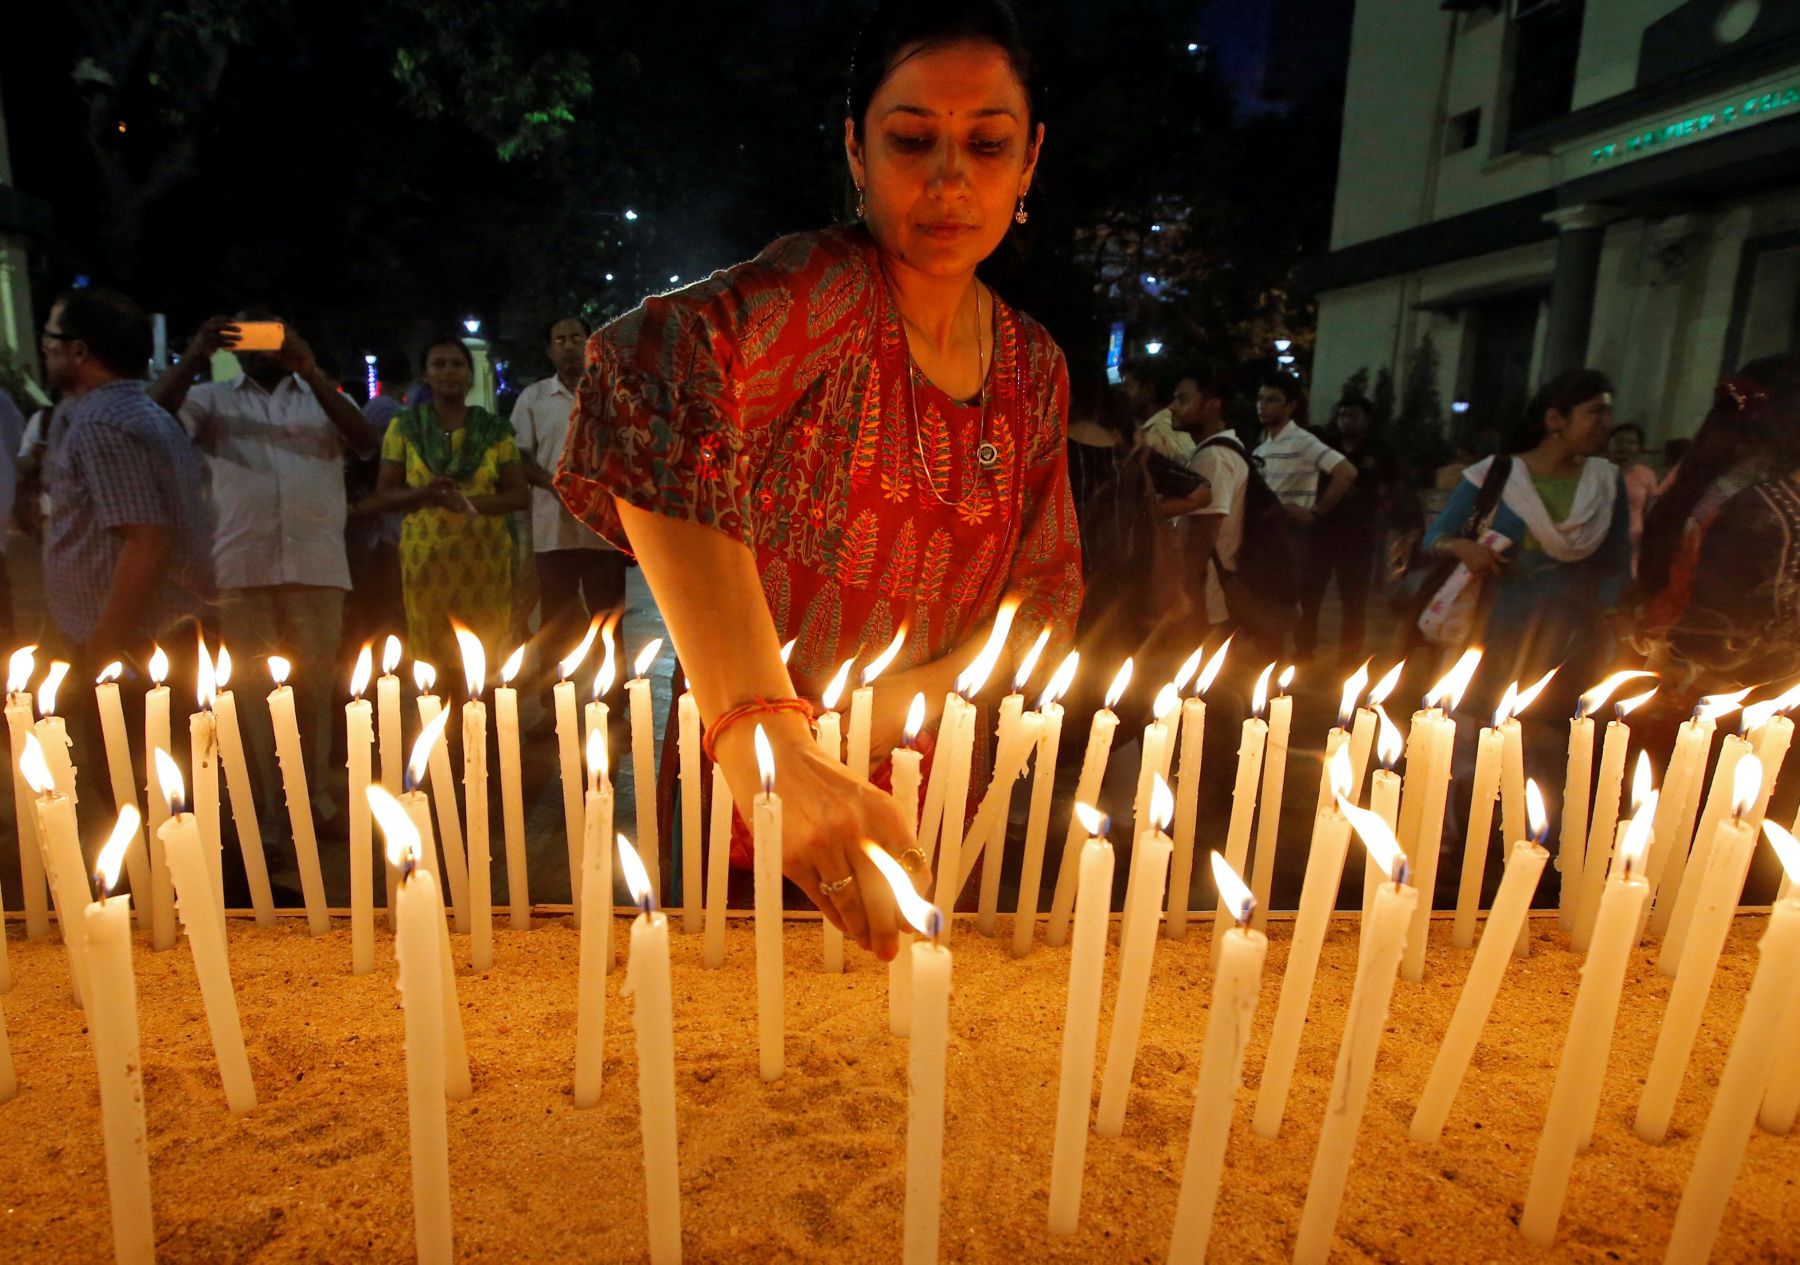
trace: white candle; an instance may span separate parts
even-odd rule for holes
[[[1336,723],[1327,735],[1320,772],[1316,817],[1334,804],[1335,799],[1330,772],[1330,762],[1339,750],[1350,748],[1352,730],[1358,719],[1358,701],[1369,680],[1369,661],[1365,661],[1344,683]],[[1374,717],[1371,712],[1364,739],[1363,752],[1364,768],[1374,734]],[[1358,779],[1355,750],[1348,750],[1350,777]],[[1351,792],[1346,792],[1353,802],[1359,802]]]
[[[395,673],[402,657],[402,644],[396,636],[389,634],[384,641],[382,660],[382,673],[377,681],[377,718],[381,784],[391,794],[398,795],[402,788],[404,776],[404,745],[400,682]],[[393,910],[393,893],[389,891],[389,909]]]
[[[1718,842],[1720,827],[1733,816],[1747,840],[1745,850],[1754,850],[1755,828],[1747,823],[1755,802],[1741,803],[1732,790],[1745,758],[1753,758],[1753,745],[1742,735],[1726,735],[1685,868],[1674,863],[1688,848],[1678,841],[1669,859],[1668,882],[1657,891],[1650,926],[1655,931],[1660,920],[1665,932],[1656,963],[1660,972],[1674,978],[1683,959],[1689,930],[1701,899],[1702,881]],[[1757,763],[1759,789],[1761,765]]]
[[[29,734],[18,768],[24,782],[37,794],[33,806],[43,847],[43,861],[68,959],[73,997],[77,1007],[84,1006],[88,995],[85,945],[78,913],[90,901],[76,824],[75,806],[64,793],[57,789],[36,734]]]
[[[765,1082],[780,1078],[784,1069],[784,1019],[782,861],[782,804],[775,790],[775,770],[772,750],[761,725],[757,725],[755,739],[761,789],[753,804],[754,884],[758,1022],[760,1074]]]
[[[1397,685],[1407,662],[1403,659],[1394,664],[1369,692],[1365,704],[1358,708],[1352,730],[1350,744],[1352,763],[1352,775],[1355,783],[1351,800],[1361,806],[1363,782],[1369,771],[1369,758],[1372,750],[1379,747],[1380,718],[1386,715],[1382,706]],[[1400,753],[1395,752],[1396,762]]]
[[[729,864],[734,802],[722,766],[716,763],[712,767],[712,791],[706,879],[704,964],[709,969],[722,969],[725,959],[725,935],[729,888]]]
[[[471,926],[468,874],[460,815],[446,737],[431,746],[428,756],[430,794],[436,810],[437,838],[441,840],[444,869],[438,870],[437,846],[428,835],[421,860],[439,881],[440,898],[447,887],[455,914],[456,928],[459,934],[468,934]],[[441,699],[432,692],[435,682],[435,669],[428,663],[414,661],[414,676],[419,692],[416,703],[421,728],[430,725],[445,711]],[[391,877],[392,886],[398,886],[399,876],[397,870]],[[407,787],[406,773],[403,768],[402,789]],[[447,735],[447,722],[438,730]]]
[[[148,665],[153,686],[145,695],[146,789],[146,830],[151,874],[152,948],[159,952],[173,947],[177,933],[172,882],[163,850],[160,828],[166,816],[166,802],[161,795],[154,760],[155,750],[172,751],[170,716],[170,692],[165,684],[169,663],[166,653],[156,645]]]
[[[1131,678],[1132,660],[1127,658],[1115,677],[1107,693],[1104,706],[1092,718],[1075,794],[1075,802],[1097,805],[1118,720],[1114,710]],[[1063,848],[1045,936],[1047,945],[1059,947],[1067,942],[1070,918],[1073,910],[1082,830],[1082,823],[1072,815]]]
[[[939,1242],[949,1001],[953,966],[951,951],[934,937],[912,943],[912,1003],[908,1059],[907,1178],[902,1259],[909,1265],[931,1265],[939,1260]]]
[[[265,929],[274,927],[276,916],[248,764],[233,691],[227,688],[231,672],[231,658],[227,647],[221,643],[215,664],[216,692],[213,711],[222,767],[257,925]],[[140,924],[145,911],[139,908]]]
[[[585,659],[601,627],[604,617],[597,615],[591,619],[586,635],[570,654],[558,662],[559,678],[552,691],[571,895],[572,925],[578,931],[582,923],[582,876],[584,868],[585,831],[583,784],[581,772],[582,741],[572,675]]]
[[[1417,896],[1402,967],[1402,976],[1413,983],[1422,979],[1442,838],[1442,833],[1456,731],[1453,714],[1481,660],[1481,650],[1471,648],[1425,697],[1425,710],[1416,714],[1410,740],[1426,759],[1410,757],[1400,818],[1404,829],[1410,827],[1412,833],[1399,839],[1408,856]],[[1412,807],[1415,773],[1419,773],[1416,809]]]
[[[1369,851],[1369,861],[1394,880],[1378,887],[1366,951],[1361,954],[1328,1100],[1332,1108],[1326,1112],[1299,1225],[1293,1259],[1303,1265],[1322,1265],[1328,1257],[1361,1121],[1366,1107],[1400,961],[1413,920],[1418,893],[1403,884],[1404,858],[1390,831],[1373,813],[1351,806],[1343,807]]]
[[[275,686],[268,699],[277,757],[280,767],[289,818],[294,840],[310,934],[317,936],[329,932],[329,918],[325,898],[308,783],[298,728],[293,691],[285,682],[291,668],[287,659],[273,655],[268,660]]]
[[[468,696],[462,708],[463,779],[467,829],[469,894],[470,966],[479,971],[490,969],[492,962],[492,884],[486,706],[481,697],[486,677],[485,647],[471,630],[452,620],[463,662]]]
[[[925,719],[925,697],[917,692],[909,708],[903,735],[903,746],[891,754],[892,795],[915,839],[920,810],[920,794],[922,754],[913,748]],[[899,933],[898,951],[888,966],[889,1000],[889,1029],[894,1036],[906,1037],[910,1031],[911,1007],[912,935],[902,927]]]
[[[1717,824],[1706,864],[1690,873],[1683,890],[1695,892],[1679,965],[1674,984],[1657,1031],[1657,1041],[1634,1123],[1634,1130],[1645,1142],[1663,1142],[1698,1033],[1719,958],[1736,912],[1755,847],[1756,833],[1749,819],[1764,780],[1760,762],[1751,754],[1735,764],[1729,816]]]
[[[1709,1260],[1752,1129],[1758,1105],[1777,1065],[1785,1016],[1800,1014],[1800,973],[1793,969],[1800,956],[1800,901],[1790,898],[1776,902],[1758,949],[1757,965],[1677,1212],[1666,1262],[1695,1262]],[[1764,825],[1789,877],[1800,875],[1800,844],[1778,826]]]
[[[1074,1233],[1078,1224],[1097,1048],[1098,1024],[1114,869],[1114,852],[1106,837],[1108,819],[1079,801],[1075,809],[1076,821],[1091,834],[1079,853],[1079,871],[1061,1056],[1049,1207],[1050,1233],[1066,1236]]]
[[[629,956],[623,994],[633,996],[641,1127],[646,1185],[646,1199],[651,1261],[657,1265],[670,1265],[681,1260],[680,1203],[668,919],[654,908],[647,875],[633,848],[621,834],[617,841],[627,883],[641,911],[631,926]]]
[[[46,875],[33,795],[22,774],[20,765],[28,736],[32,735],[34,718],[31,695],[26,691],[34,663],[35,645],[14,651],[9,660],[8,692],[5,710],[10,733],[15,812],[19,842],[23,901],[28,939],[37,939],[47,936],[50,930]],[[140,900],[148,907],[149,891],[148,887],[140,889]]]
[[[103,669],[96,683],[95,692],[115,810],[120,813],[128,806],[137,811],[140,802],[133,782],[130,749],[118,682],[123,669],[122,662],[114,661]],[[140,928],[150,930],[150,886],[148,852],[146,848],[127,848],[126,863],[130,891],[138,897],[137,912]],[[21,856],[28,846],[35,847],[35,823],[28,828],[29,813],[19,819]]]
[[[1750,726],[1750,737],[1755,753],[1765,772],[1762,789],[1757,803],[1747,817],[1759,831],[1763,822],[1794,733],[1794,724],[1787,716],[1777,714]],[[1764,708],[1787,706],[1789,699],[1800,695],[1800,685],[1779,698],[1749,711],[1756,712]]]
[[[1165,753],[1175,738],[1170,718],[1179,723],[1179,689],[1173,682],[1160,689],[1152,706],[1152,720],[1146,726],[1140,746],[1139,778],[1133,801],[1132,824],[1139,837],[1147,830],[1150,817],[1150,801],[1154,778],[1163,775]],[[1139,884],[1138,873],[1143,857],[1142,851],[1134,847],[1128,866],[1127,889],[1120,930],[1121,954],[1136,933],[1138,903],[1132,897]],[[1151,920],[1152,934],[1160,934],[1159,923],[1162,911],[1160,903]]]
[[[423,1264],[448,1265],[453,1255],[446,1116],[447,1080],[442,1047],[448,1020],[441,981],[448,964],[442,956],[443,906],[434,875],[419,862],[425,845],[410,815],[379,787],[367,796],[386,837],[389,859],[402,871],[397,893],[396,959],[405,1023],[406,1074],[416,1258]]]
[[[1257,930],[1265,930],[1277,850],[1291,725],[1293,699],[1286,692],[1295,672],[1291,665],[1283,671],[1278,683],[1281,693],[1271,700],[1261,788],[1257,812],[1257,832],[1251,883],[1256,902],[1253,927]]]
[[[1234,873],[1243,874],[1247,869],[1250,834],[1256,810],[1256,795],[1264,764],[1263,758],[1269,727],[1260,715],[1266,705],[1268,687],[1275,664],[1269,664],[1258,678],[1253,695],[1252,715],[1243,721],[1225,855],[1226,862]],[[1211,948],[1211,962],[1216,972],[1222,950],[1222,938],[1229,920],[1221,895],[1215,915]]]
[[[1079,663],[1078,652],[1070,652],[1053,676],[1038,704],[1038,735],[1033,767],[1026,832],[1010,953],[1016,958],[1027,956],[1034,944],[1046,844],[1064,714],[1058,701],[1070,686]]]
[[[1370,777],[1369,806],[1392,832],[1397,832],[1403,781],[1393,770],[1405,748],[1405,740],[1381,704],[1375,704],[1379,725],[1376,746],[1381,766]],[[1371,864],[1366,863],[1366,853],[1362,858],[1363,890],[1359,928],[1359,943],[1365,950],[1372,919],[1376,891],[1384,876]]]
[[[531,924],[531,903],[529,894],[522,781],[517,690],[510,684],[522,664],[525,647],[521,644],[500,670],[502,683],[495,691],[496,726],[501,776],[503,840],[508,889],[510,924],[513,930],[527,931]],[[492,901],[491,878],[473,891],[477,938],[485,939],[491,961]],[[480,924],[485,919],[487,926],[484,933]]]
[[[1224,935],[1219,971],[1215,977],[1175,1218],[1167,1259],[1174,1265],[1201,1265],[1206,1259],[1230,1128],[1252,1024],[1259,998],[1268,943],[1265,935],[1247,928],[1253,895],[1237,876],[1230,873],[1221,854],[1211,853],[1215,883],[1238,913],[1238,925]]]
[[[172,877],[181,922],[186,932],[228,1107],[234,1114],[251,1110],[257,1101],[244,1041],[234,988],[229,972],[223,926],[214,905],[211,884],[201,852],[202,845],[195,816],[182,810],[183,787],[180,772],[165,750],[153,753],[170,811],[160,831]]]
[[[655,638],[643,647],[634,663],[635,675],[626,685],[632,740],[633,774],[637,835],[650,875],[653,896],[660,902],[660,867],[661,847],[657,816],[657,785],[651,684],[647,675],[662,647],[662,638]]]
[[[1499,991],[1518,931],[1524,924],[1549,854],[1537,841],[1545,837],[1540,797],[1534,799],[1535,783],[1528,783],[1528,815],[1532,820],[1533,839],[1513,843],[1498,891],[1448,1028],[1441,1042],[1409,1128],[1414,1142],[1429,1143],[1438,1139]]]
[[[472,1080],[455,984],[455,972],[441,885],[435,865],[430,801],[417,787],[428,767],[430,750],[443,742],[449,713],[441,713],[437,720],[421,728],[405,771],[405,782],[409,788],[395,802],[409,821],[413,837],[418,840],[411,863],[433,880],[428,894],[435,907],[434,919],[439,943],[438,954],[443,1030],[439,1045],[443,1055],[446,1095],[453,1100],[465,1100],[472,1096]],[[378,822],[383,821],[385,791],[371,791],[369,801]],[[406,857],[389,847],[389,859],[400,867]],[[392,845],[393,834],[384,823],[383,829]]]
[[[816,739],[821,754],[833,764],[842,764],[841,720],[836,706],[846,685],[854,658],[845,660],[827,687],[822,697],[823,710],[817,719]],[[822,967],[826,973],[842,973],[844,969],[844,933],[828,918],[822,917]]]
[[[1043,723],[1041,713],[1033,711],[1020,716],[1015,723],[1008,750],[1000,752],[995,767],[995,776],[975,821],[976,854],[964,858],[963,873],[965,882],[984,851],[987,855],[979,896],[977,929],[989,936],[996,935],[1000,881],[1003,872],[1005,845],[1013,793],[1038,745]]]
[[[223,927],[224,899],[219,789],[219,752],[212,704],[215,693],[210,658],[202,641],[198,648],[199,710],[189,715],[190,767],[194,783],[193,794],[194,812],[199,825],[203,856],[214,891],[215,903]]]
[[[1191,905],[1192,867],[1197,827],[1198,798],[1203,760],[1206,708],[1205,699],[1195,696],[1182,703],[1180,755],[1177,767],[1176,800],[1173,840],[1174,847],[1166,912],[1165,935],[1171,939],[1184,939]]]
[[[1502,806],[1502,840],[1526,839],[1529,829],[1526,819],[1522,727],[1518,718],[1544,690],[1560,669],[1554,668],[1522,691],[1516,690],[1509,704],[1503,700],[1502,711],[1496,717],[1503,740],[1501,782],[1500,790]],[[1521,937],[1521,956],[1529,942]]]
[[[953,915],[962,875],[962,858],[972,751],[977,710],[974,704],[959,696],[947,702],[945,721],[939,730],[943,740],[936,758],[947,762],[943,816],[935,871],[934,901],[943,919],[942,937],[948,941],[953,929]]]
[[[846,764],[853,776],[867,781],[871,767],[871,743],[874,682],[893,662],[904,646],[908,630],[903,628],[897,632],[888,646],[861,671],[859,685],[852,693],[847,745]]]
[[[1351,833],[1351,824],[1335,802],[1316,816],[1292,941],[1280,986],[1275,1018],[1252,1123],[1253,1132],[1268,1139],[1279,1136],[1316,977],[1318,961],[1338,894]],[[1340,748],[1328,768],[1336,799],[1346,803],[1351,780],[1348,753]]]
[[[1154,779],[1150,809],[1135,846],[1141,860],[1133,869],[1134,889],[1127,894],[1127,910],[1131,930],[1121,937],[1119,983],[1095,1123],[1096,1132],[1113,1138],[1121,1135],[1141,1033],[1156,941],[1156,921],[1163,904],[1164,886],[1173,845],[1165,832],[1173,816],[1173,797],[1159,773]]]
[[[1589,828],[1595,732],[1593,716],[1626,681],[1653,675],[1642,671],[1617,672],[1580,696],[1571,723],[1566,765],[1559,851],[1555,862],[1559,877],[1559,923],[1564,930],[1573,933],[1581,918],[1580,911],[1587,896],[1583,882],[1586,855],[1594,837],[1604,845],[1609,845],[1613,826],[1609,824],[1603,834],[1591,837]],[[1613,790],[1613,814],[1617,814],[1619,789],[1622,784],[1625,753],[1621,746],[1616,755]]]
[[[583,887],[583,900],[589,902],[580,931],[576,1047],[574,1077],[574,1105],[578,1108],[591,1108],[599,1103],[602,1083],[606,1005],[605,978],[611,967],[609,938],[603,934],[603,924],[611,923],[611,911],[605,894],[610,894],[614,801],[604,729],[587,735],[588,787],[585,798],[584,849],[583,867],[590,882]]]
[[[704,914],[702,857],[705,843],[702,798],[702,728],[697,703],[690,690],[684,690],[678,699],[678,718],[682,820],[682,929],[687,935],[702,931]]]
[[[1528,1241],[1544,1248],[1553,1244],[1576,1153],[1586,1143],[1596,1116],[1625,974],[1637,936],[1638,919],[1649,893],[1649,885],[1637,870],[1649,843],[1658,795],[1649,794],[1619,843],[1619,874],[1608,879],[1598,907],[1593,936],[1579,986],[1519,1226]]]
[[[1717,718],[1730,709],[1725,699],[1703,698],[1691,718],[1680,727],[1665,778],[1653,844],[1647,859],[1646,874],[1651,890],[1652,911],[1660,893],[1664,902],[1664,915],[1652,929],[1658,936],[1665,932],[1695,830],[1707,762]],[[1733,705],[1742,693],[1729,699]]]
[[[345,706],[347,766],[349,882],[351,906],[353,974],[364,975],[374,968],[373,863],[372,822],[366,792],[372,781],[373,711],[370,701],[363,697],[372,669],[372,647],[365,643],[356,661],[350,687],[351,699]]]
[[[1599,777],[1590,827],[1586,838],[1580,894],[1571,939],[1571,949],[1585,953],[1590,945],[1600,897],[1609,872],[1612,846],[1620,813],[1625,762],[1631,734],[1624,717],[1655,692],[1651,691],[1635,699],[1621,701],[1616,708],[1616,718],[1606,726]],[[1640,768],[1646,768],[1644,779],[1648,778],[1646,756],[1640,752]]]
[[[154,1235],[135,980],[130,939],[130,896],[109,896],[130,845],[139,837],[139,813],[129,803],[120,810],[117,826],[97,865],[101,897],[85,906],[84,940],[91,987],[88,1027],[97,1069],[115,1261],[150,1262],[155,1258]]]
[[[597,671],[592,690],[592,697],[583,709],[585,742],[593,743],[595,734],[601,735],[601,741],[608,743],[610,707],[602,700],[612,689],[615,678],[615,657],[609,628],[603,630],[605,652],[601,668]],[[603,957],[609,973],[614,957],[614,920],[612,914],[615,898],[612,870],[612,847],[601,847],[600,871],[605,877],[605,890],[597,895],[596,908],[607,910],[602,931]],[[582,887],[584,901],[586,895],[584,877]]]
[[[1452,933],[1452,944],[1460,949],[1474,946],[1476,920],[1479,910],[1488,849],[1492,835],[1494,807],[1498,791],[1506,738],[1501,729],[1483,726],[1478,736],[1477,751],[1464,854]]]

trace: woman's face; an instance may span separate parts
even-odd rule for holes
[[[1613,395],[1609,392],[1604,392],[1576,406],[1566,413],[1553,408],[1546,413],[1546,428],[1550,433],[1558,435],[1571,450],[1580,455],[1592,455],[1602,451],[1613,423]]]
[[[468,394],[472,381],[472,372],[461,350],[453,345],[446,344],[430,348],[426,359],[424,377],[434,399],[452,399],[460,401]]]
[[[1635,431],[1623,430],[1611,434],[1607,441],[1606,452],[1610,459],[1621,466],[1629,465],[1641,452],[1641,442]]]
[[[846,148],[853,177],[865,196],[865,222],[882,250],[917,270],[939,277],[968,273],[998,246],[1032,180],[1043,130],[1027,123],[1027,98],[1004,51],[989,43],[968,41],[903,56],[870,101],[860,142],[850,120],[846,120]]]

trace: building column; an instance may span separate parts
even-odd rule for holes
[[[1545,380],[1567,369],[1582,367],[1585,363],[1593,314],[1597,279],[1606,229],[1619,213],[1613,208],[1589,203],[1555,209],[1542,218],[1559,228],[1543,356],[1539,378]]]

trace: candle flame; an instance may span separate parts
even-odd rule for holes
[[[1031,647],[1021,661],[1013,677],[1012,693],[1022,693],[1025,686],[1030,680],[1049,639],[1050,630],[1047,626],[1042,629]]]
[[[428,662],[420,660],[414,660],[413,673],[416,687],[419,693],[429,695],[434,690],[436,675],[436,668]]]
[[[1458,707],[1482,659],[1482,649],[1472,648],[1463,653],[1455,665],[1432,688],[1425,698],[1426,706],[1452,711]]]
[[[1105,695],[1104,706],[1107,711],[1114,710],[1129,684],[1133,674],[1133,661],[1131,657],[1127,657],[1117,672]]]
[[[1369,690],[1369,700],[1371,705],[1379,705],[1384,703],[1398,683],[1405,667],[1405,660],[1401,659]]]
[[[1333,797],[1348,796],[1353,788],[1353,770],[1347,743],[1342,743],[1327,762],[1327,770]]]
[[[1398,727],[1391,719],[1384,706],[1378,703],[1374,706],[1378,718],[1379,732],[1377,743],[1377,754],[1383,768],[1391,771],[1403,753],[1404,747],[1403,739]]]
[[[641,649],[634,662],[634,676],[638,678],[645,677],[661,651],[663,644],[663,637],[654,638]]]
[[[96,685],[119,681],[122,677],[123,667],[122,661],[114,660],[103,668],[96,678]]]
[[[1160,772],[1153,772],[1150,805],[1150,820],[1158,831],[1166,832],[1172,823],[1175,809],[1173,794]]]
[[[500,678],[502,686],[509,686],[521,668],[523,663],[526,649],[525,645],[520,644],[504,662],[500,671]]]
[[[1762,825],[1762,829],[1788,878],[1791,884],[1800,885],[1800,843],[1790,831],[1774,822],[1765,820]]]
[[[166,653],[159,645],[153,645],[152,654],[148,663],[148,670],[153,686],[162,686],[167,679],[170,667],[170,662]]]
[[[854,656],[844,661],[826,687],[821,700],[826,711],[835,711],[848,682],[849,675],[854,663]]]
[[[1632,810],[1634,814],[1653,792],[1654,786],[1653,771],[1647,751],[1640,750],[1633,776],[1631,796]]]
[[[1787,712],[1800,703],[1800,685],[1796,685],[1778,696],[1744,709],[1742,719],[1742,732],[1749,734],[1767,724],[1777,715]]]
[[[1753,754],[1747,754],[1740,759],[1734,772],[1731,808],[1733,817],[1739,819],[1753,810],[1761,792],[1764,776],[1764,769],[1761,760]]]
[[[1094,807],[1082,802],[1077,802],[1074,807],[1075,814],[1090,837],[1104,839],[1110,830],[1110,818]]]
[[[1652,687],[1648,692],[1626,699],[1620,700],[1615,706],[1615,718],[1621,721],[1632,712],[1650,700],[1658,691],[1659,687]]]
[[[785,665],[789,664],[793,653],[797,643],[797,637],[783,644],[779,652],[780,661]]]
[[[986,683],[1004,650],[1006,640],[1019,604],[1016,600],[1009,600],[999,607],[987,640],[977,657],[957,678],[956,690],[965,700],[979,693]]]
[[[1514,717],[1524,712],[1540,695],[1559,671],[1560,667],[1550,670],[1530,686],[1518,692],[1512,713]]]
[[[429,762],[433,749],[443,738],[450,715],[450,708],[445,707],[428,723],[422,727],[417,736],[405,771],[404,790],[415,790],[422,786],[428,773]]]
[[[268,657],[267,663],[272,679],[278,688],[285,685],[291,671],[291,663],[284,657],[276,655]]]
[[[1517,708],[1518,696],[1516,681],[1509,684],[1504,692],[1493,716],[1491,727],[1498,730],[1514,713]]]
[[[451,620],[452,628],[461,653],[468,693],[470,698],[480,698],[485,683],[487,662],[485,648],[477,635],[459,621]]]
[[[350,694],[353,699],[360,699],[365,692],[373,671],[373,650],[372,643],[366,641],[362,646],[356,659],[350,683]]]
[[[1256,717],[1262,717],[1267,707],[1270,681],[1276,666],[1272,661],[1258,677],[1253,692],[1251,714]]]
[[[601,629],[602,655],[602,664],[596,678],[596,700],[601,696],[599,681],[602,676],[605,681],[604,691],[610,691],[617,675],[617,649],[614,635],[620,616],[615,613],[604,621]]]
[[[31,789],[41,795],[50,793],[55,789],[54,780],[49,769],[42,746],[35,733],[28,733],[19,761],[20,771]]]
[[[754,743],[762,792],[766,795],[772,795],[774,790],[775,770],[773,751],[763,726],[759,724],[755,730]]]
[[[1525,791],[1526,811],[1528,830],[1533,843],[1542,845],[1548,835],[1549,823],[1544,798],[1536,780],[1527,778]]]
[[[1071,651],[1065,657],[1057,669],[1039,700],[1037,708],[1041,711],[1065,696],[1072,683],[1079,665],[1079,652]]]
[[[918,893],[905,869],[889,853],[865,839],[860,846],[890,886],[903,918],[921,934],[935,939],[941,930],[941,916],[938,910]]]
[[[1747,687],[1733,692],[1702,696],[1694,710],[1693,719],[1697,721],[1717,721],[1737,709],[1753,687]]]
[[[422,841],[409,815],[396,798],[378,783],[366,787],[366,796],[373,816],[383,833],[388,863],[405,871],[409,878],[421,855]]]
[[[924,724],[926,712],[926,700],[923,692],[917,692],[909,706],[903,733],[903,743],[908,750],[913,747]]]
[[[1660,793],[1654,790],[1649,792],[1634,813],[1619,849],[1619,858],[1622,874],[1627,878],[1640,866],[1652,840],[1656,807]]]
[[[1180,703],[1180,696],[1177,686],[1173,683],[1168,683],[1157,693],[1153,705],[1153,714],[1158,723],[1164,722]]]
[[[1205,658],[1205,648],[1203,644],[1195,649],[1192,653],[1180,666],[1173,678],[1176,689],[1181,692],[1186,689],[1189,682],[1194,678]]]
[[[217,693],[216,674],[213,660],[208,651],[203,637],[197,637],[197,666],[196,691],[198,706],[203,710],[210,711],[213,707]]]
[[[180,815],[184,811],[185,799],[185,785],[180,769],[167,750],[157,746],[153,753],[153,759],[157,772],[159,785],[168,803],[168,810],[171,817]]]
[[[401,661],[403,653],[402,643],[396,635],[391,633],[386,636],[383,647],[381,664],[383,675],[392,675]]]
[[[50,664],[45,677],[37,692],[37,702],[39,711],[45,716],[55,715],[57,693],[71,666],[67,661],[53,660]]]
[[[102,898],[109,896],[116,885],[128,851],[137,834],[140,823],[140,814],[135,806],[128,803],[119,810],[114,828],[96,862],[95,875]]]
[[[1276,684],[1281,695],[1286,695],[1296,675],[1296,666],[1290,663],[1283,671],[1277,679]]]
[[[586,763],[589,773],[591,789],[597,790],[609,777],[609,762],[607,744],[603,727],[596,726],[586,737]]]
[[[1342,688],[1338,718],[1338,728],[1347,730],[1351,728],[1359,699],[1367,687],[1370,679],[1369,669],[1373,659],[1366,659],[1363,663],[1345,682]]]
[[[215,666],[215,682],[218,690],[223,691],[227,689],[231,678],[232,670],[232,659],[227,646],[221,642]]]
[[[622,873],[633,900],[646,914],[651,913],[654,907],[654,896],[647,871],[637,851],[621,832],[615,837]]]
[[[1337,800],[1339,809],[1348,819],[1367,851],[1370,862],[1385,876],[1398,884],[1404,882],[1406,858],[1392,831],[1378,814],[1350,803],[1346,798],[1339,796]]]
[[[566,656],[559,661],[559,679],[567,680],[585,659],[601,629],[604,619],[603,615],[596,614],[590,621],[585,635],[576,647]]]
[[[1225,662],[1233,637],[1227,637],[1210,659],[1197,678],[1193,692],[1195,697],[1204,697],[1218,676]]]
[[[1213,850],[1211,854],[1211,866],[1220,901],[1236,920],[1240,928],[1247,926],[1251,920],[1255,907],[1255,898],[1249,886],[1219,851]]]
[[[1640,670],[1628,670],[1614,673],[1579,697],[1576,714],[1579,718],[1591,715],[1606,703],[1620,686],[1632,680],[1656,676],[1651,672]]]
[[[605,697],[613,688],[615,681],[615,658],[608,646],[609,652],[604,655],[602,663],[596,674],[592,688],[592,700],[598,701]]]
[[[16,649],[10,656],[7,688],[9,693],[20,693],[26,690],[35,665],[36,643]]]
[[[887,647],[863,669],[860,675],[860,683],[864,686],[870,686],[892,663],[903,648],[908,631],[903,627],[894,637]]]

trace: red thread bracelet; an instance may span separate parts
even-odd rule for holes
[[[718,740],[731,726],[751,716],[787,712],[800,712],[810,722],[814,715],[814,708],[807,700],[799,698],[770,699],[759,697],[728,709],[707,726],[703,734],[702,745],[705,756],[716,763],[717,759],[715,748]]]

